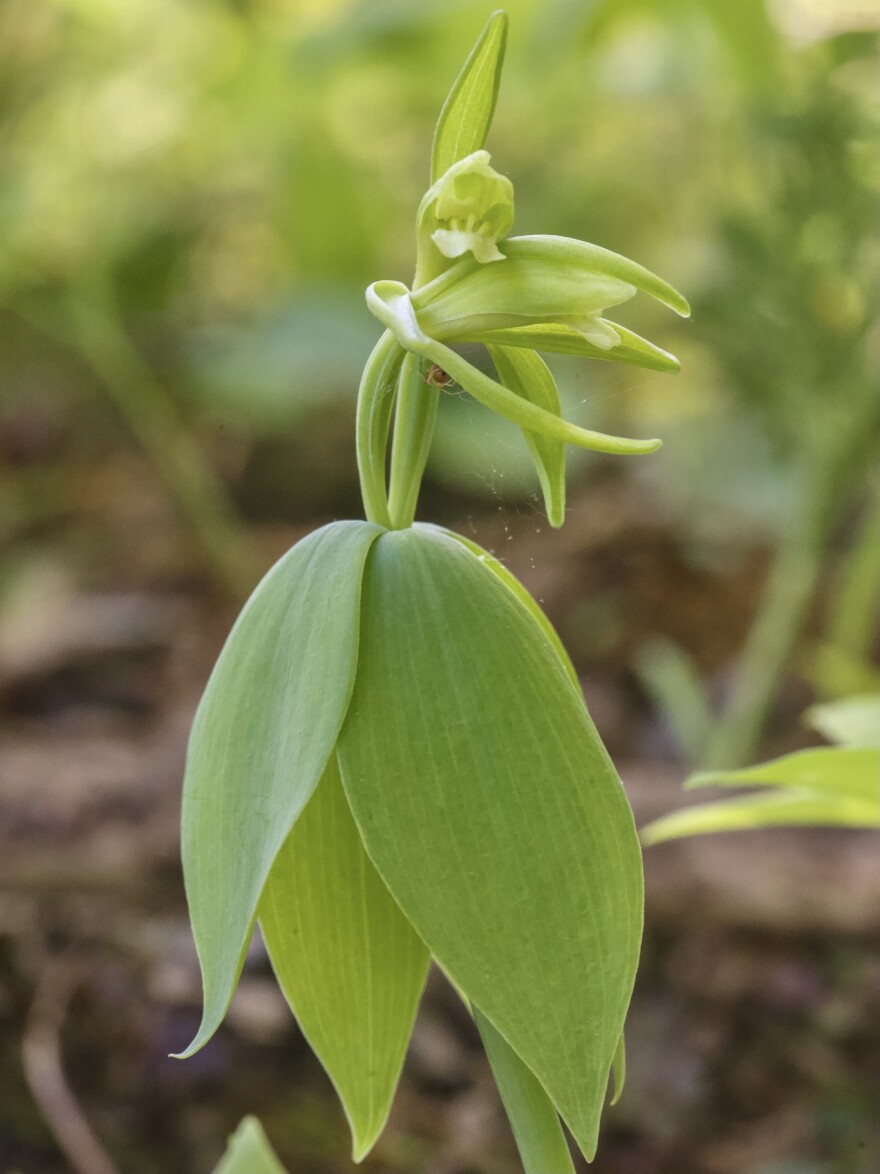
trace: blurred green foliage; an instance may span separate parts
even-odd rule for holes
[[[392,0],[7,0],[0,10],[1,397],[19,404],[37,382],[70,399],[101,436],[109,384],[117,404],[157,392],[120,362],[102,363],[100,331],[84,340],[76,304],[113,323],[117,358],[123,332],[190,426],[211,442],[222,423],[253,445],[301,430],[333,401],[352,411],[357,374],[376,331],[361,299],[364,285],[379,277],[410,279],[413,211],[427,182],[426,141],[461,54],[487,15],[470,3]],[[519,233],[543,225],[617,249],[668,275],[694,302],[694,323],[671,325],[650,306],[633,306],[628,323],[681,355],[685,369],[677,379],[572,360],[556,365],[578,422],[596,428],[667,436],[663,454],[632,474],[655,481],[688,527],[701,535],[782,525],[825,450],[837,447],[851,482],[868,458],[864,419],[877,336],[870,334],[878,257],[870,219],[878,185],[871,34],[862,4],[787,0],[781,28],[760,0],[512,0],[510,61],[490,149],[517,185]],[[480,410],[445,396],[433,476],[484,494],[533,492],[524,445]],[[484,475],[465,474],[474,447],[483,451]],[[290,492],[283,478],[262,487],[267,496]]]

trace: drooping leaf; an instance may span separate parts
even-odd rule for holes
[[[220,1163],[215,1169],[214,1174],[287,1174],[271,1146],[259,1121],[255,1117],[249,1116],[243,1119],[235,1132],[229,1139],[226,1152]]]
[[[809,725],[831,742],[850,747],[880,747],[880,695],[868,694],[860,696],[850,697],[810,707],[804,716]]]
[[[275,974],[303,1032],[336,1087],[352,1129],[354,1161],[363,1159],[385,1126],[427,972],[429,955],[368,859],[341,786],[335,754],[324,775],[274,862],[258,908],[259,920]]]
[[[457,78],[441,110],[435,133],[432,150],[431,183],[436,182],[454,163],[484,146],[496,105],[506,43],[508,19],[504,12],[498,11],[492,14]]]
[[[660,818],[641,830],[641,839],[647,845],[691,835],[774,826],[819,826],[880,827],[880,750],[825,747],[797,752],[755,767],[724,772],[701,772],[691,777],[685,786],[715,785],[720,786],[761,785],[772,788],[768,793],[750,794],[723,801],[686,808]]]
[[[501,383],[511,391],[556,415],[561,416],[560,397],[554,377],[545,363],[534,351],[491,345],[487,348]],[[559,527],[564,523],[566,494],[564,442],[524,428],[523,434],[532,456],[541,485],[548,519],[552,526]]]
[[[572,1159],[556,1109],[538,1080],[486,1018],[474,1007],[474,1015],[499,1092],[512,1129],[523,1165],[525,1174],[575,1174]]]
[[[320,529],[292,548],[263,579],[240,615],[213,670],[195,718],[188,748],[182,815],[182,858],[190,917],[203,975],[204,1013],[197,1037],[183,1055],[189,1055],[213,1035],[228,1006],[251,933],[257,905],[273,860],[322,775],[341,726],[353,684],[357,654],[361,580],[368,549],[382,531],[369,523],[339,522]]]
[[[343,783],[370,858],[429,950],[541,1082],[588,1157],[595,1151],[599,1117],[637,965],[642,919],[641,859],[630,810],[614,768],[548,637],[504,583],[461,544],[431,529],[418,527],[382,535],[374,547],[365,577],[365,600],[358,678],[338,746]]]

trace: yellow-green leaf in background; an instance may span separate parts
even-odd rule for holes
[[[705,833],[775,826],[842,826],[867,828],[880,827],[880,750],[831,747],[823,747],[794,753],[758,766],[739,770],[696,773],[687,782],[686,787],[758,785],[772,788],[769,793],[748,794],[728,800],[685,808],[652,822],[640,831],[643,844],[652,845],[666,840]]]
[[[335,754],[324,775],[275,860],[259,906],[259,920],[275,974],[305,1036],[336,1087],[352,1129],[354,1161],[360,1161],[373,1146],[387,1119],[426,975],[429,958],[425,948],[397,906],[366,855],[340,783]]]
[[[215,1169],[214,1174],[287,1174],[274,1152],[259,1121],[250,1115],[244,1118],[233,1135],[229,1139],[226,1152],[220,1163]]]
[[[642,927],[641,857],[629,806],[610,760],[547,635],[502,580],[461,544],[429,527],[415,528],[382,534],[373,547],[364,578],[364,608],[357,682],[337,747],[343,784],[368,853],[395,899],[439,964],[534,1073],[588,1157],[595,1152],[601,1110],[636,971]]]
[[[815,705],[809,708],[804,715],[805,721],[830,742],[852,747],[880,747],[880,694],[864,694]]]
[[[378,526],[354,521],[334,523],[315,532],[291,549],[262,580],[239,617],[216,664],[196,714],[188,749],[182,813],[182,861],[191,921],[203,976],[204,1008],[202,1025],[186,1056],[201,1046],[214,1033],[228,1006],[250,937],[258,902],[273,861],[323,773],[345,714],[356,669],[361,581],[366,555],[381,530]]]

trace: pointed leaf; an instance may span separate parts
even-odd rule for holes
[[[372,1147],[386,1122],[427,972],[429,956],[368,859],[341,786],[334,754],[322,780],[274,861],[259,907],[259,920],[275,974],[307,1040],[336,1087],[352,1129],[354,1160],[359,1162]]]
[[[250,1116],[244,1118],[234,1134],[230,1137],[225,1155],[213,1174],[286,1174],[271,1146],[260,1123],[256,1118]]]
[[[513,1132],[526,1174],[575,1174],[570,1152],[555,1107],[538,1080],[486,1018],[474,1007],[474,1015],[499,1092]]]
[[[365,577],[365,605],[358,679],[338,745],[343,783],[368,852],[391,892],[433,955],[538,1078],[588,1156],[595,1151],[599,1117],[637,965],[642,919],[641,859],[630,810],[611,761],[548,638],[504,583],[460,544],[424,527],[385,534],[376,542]]]
[[[454,163],[484,146],[496,105],[507,36],[507,15],[498,11],[492,14],[457,78],[441,110],[434,136],[432,151],[431,182],[436,182]]]
[[[501,383],[516,394],[561,417],[560,397],[554,377],[545,363],[535,352],[500,346],[488,346],[488,351]],[[552,526],[559,527],[564,523],[566,490],[565,473],[565,442],[523,428],[523,435],[531,453],[541,485],[548,519]]]
[[[656,451],[663,444],[658,438],[639,440],[615,436],[582,428],[556,415],[537,404],[520,397],[486,375],[450,348],[439,342],[430,339],[423,343],[416,343],[413,349],[439,366],[451,376],[475,399],[491,410],[534,433],[590,450],[617,455],[643,455]]]
[[[356,665],[361,581],[366,554],[382,530],[368,523],[342,522],[324,527],[297,544],[269,571],[242,611],[213,670],[195,718],[189,743],[182,811],[182,860],[191,921],[202,970],[204,993],[203,1023],[186,1056],[204,1044],[216,1029],[228,1006],[251,934],[257,904],[274,858],[325,769],[350,697]]]

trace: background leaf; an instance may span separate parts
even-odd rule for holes
[[[849,747],[880,747],[880,695],[870,695],[852,697],[813,706],[805,712],[805,721],[828,740]]]
[[[239,616],[208,682],[190,735],[182,810],[182,856],[188,903],[204,984],[203,1024],[184,1056],[199,1048],[214,1033],[228,1006],[252,930],[256,908],[272,862],[325,769],[348,704],[356,666],[361,578],[366,556],[380,529],[366,522],[340,522],[321,528],[293,547],[266,575]]]
[[[244,1117],[234,1134],[230,1137],[226,1153],[213,1174],[287,1174],[271,1146],[260,1123],[254,1116]]]
[[[563,666],[543,632],[502,582],[460,543],[419,526],[382,535],[367,567],[359,676],[338,745],[343,783],[368,851],[383,879],[433,955],[536,1075],[588,1156],[595,1151],[599,1117],[634,978],[641,934],[642,904],[641,860],[629,807],[610,760]]]
[[[640,831],[643,843],[651,845],[671,839],[713,832],[775,826],[823,825],[857,827],[880,827],[880,750],[823,747],[794,753],[758,766],[735,771],[697,773],[686,782],[687,787],[708,785],[731,786],[760,784],[775,788],[769,793],[745,795],[729,800],[686,808],[652,822]]]
[[[456,80],[441,110],[436,129],[432,149],[431,183],[435,182],[456,162],[484,146],[496,105],[506,44],[508,19],[504,12],[497,10],[490,18]]]
[[[360,1161],[372,1147],[386,1123],[425,979],[429,956],[368,859],[340,783],[335,754],[322,779],[275,860],[259,906],[259,919],[275,974],[303,1032],[339,1092],[352,1129],[354,1161]]]

